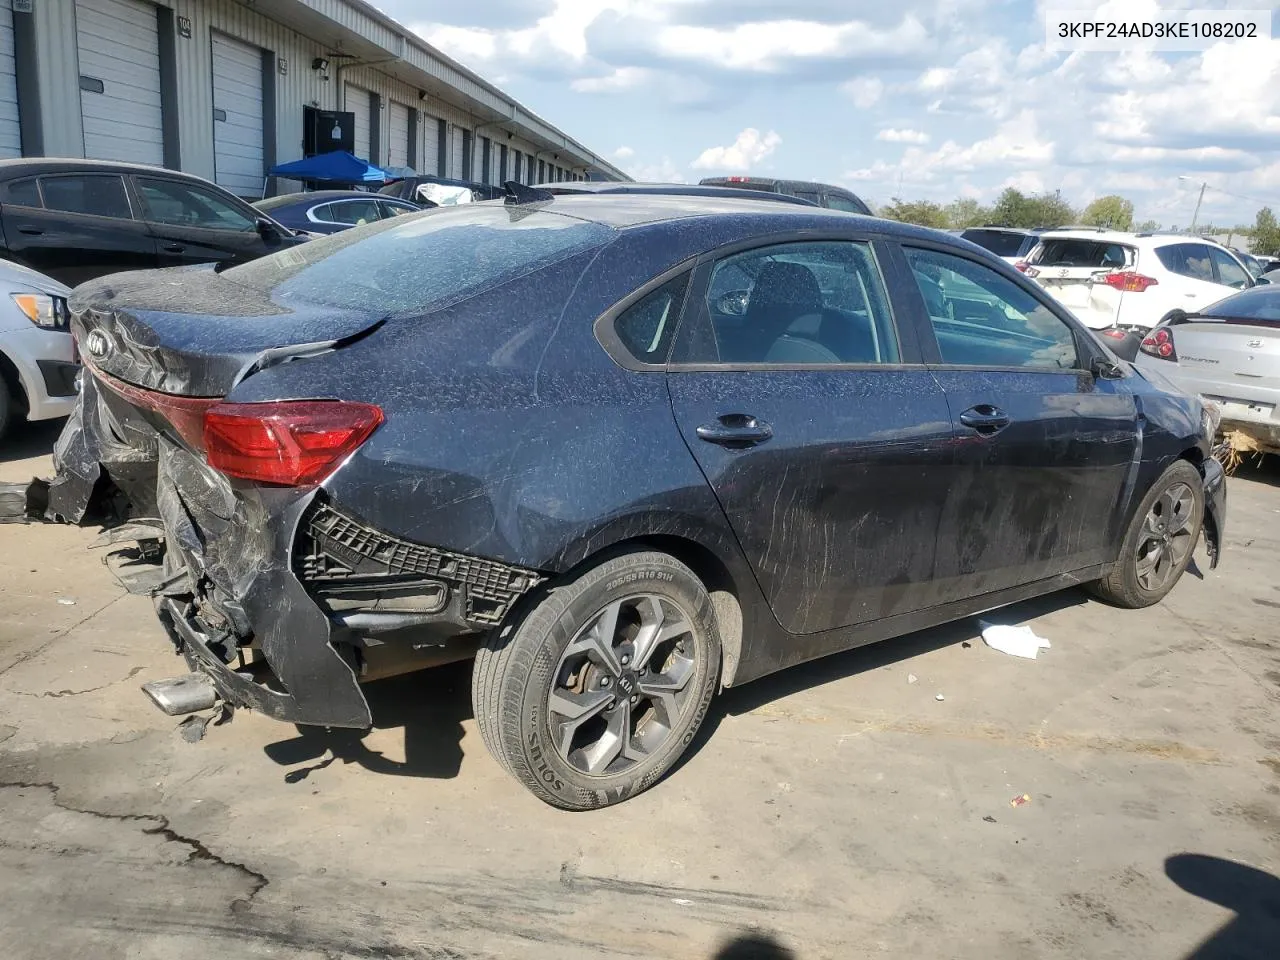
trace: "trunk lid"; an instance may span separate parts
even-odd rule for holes
[[[1104,329],[1115,324],[1125,292],[1108,284],[1104,278],[1112,272],[1131,270],[1136,262],[1135,247],[1097,239],[1063,238],[1044,238],[1028,256],[1026,273],[1092,329]]]
[[[1280,321],[1256,320],[1229,320],[1194,317],[1170,327],[1180,369],[1194,378],[1195,390],[1222,405],[1224,419],[1264,421],[1274,420],[1280,400]]]
[[[286,307],[272,301],[262,291],[237,283],[208,266],[112,275],[80,286],[70,298],[71,328],[82,355],[91,367],[121,381],[148,390],[189,397],[222,397],[254,370],[295,357],[322,352],[349,342],[379,326],[383,320],[369,313],[295,301]]]

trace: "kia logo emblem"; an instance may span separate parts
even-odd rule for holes
[[[111,339],[101,331],[95,330],[89,333],[85,343],[85,349],[89,356],[99,360],[106,358],[110,354],[112,347]]]

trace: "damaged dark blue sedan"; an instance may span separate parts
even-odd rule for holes
[[[1123,608],[1157,603],[1180,578],[1202,533],[1216,562],[1225,508],[1223,473],[1209,453],[1215,425],[1201,403],[1121,363],[1042,290],[972,245],[940,233],[867,217],[743,198],[552,195],[511,184],[507,200],[416,213],[323,239],[241,266],[122,274],[79,288],[72,301],[73,327],[88,369],[79,411],[60,440],[44,513],[71,521],[106,515],[143,543],[163,544],[163,564],[149,590],[190,674],[152,687],[153,699],[174,714],[227,703],[294,723],[359,728],[372,722],[360,681],[474,654],[473,706],[484,741],[502,765],[546,803],[577,810],[618,802],[655,783],[687,748],[717,691],[801,662],[1080,583]]]

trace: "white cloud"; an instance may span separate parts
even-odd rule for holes
[[[885,128],[876,133],[876,140],[893,143],[926,144],[931,139],[927,133],[907,128]]]
[[[841,91],[850,98],[857,107],[864,109],[872,107],[880,100],[883,95],[885,85],[878,77],[863,77],[848,81],[841,86]]]
[[[772,154],[782,141],[781,136],[772,130],[763,135],[755,128],[746,128],[737,137],[732,145],[710,147],[703,151],[691,164],[692,168],[744,172],[758,164]]]
[[[613,156],[620,160],[624,160],[632,158],[634,156],[635,152],[633,148],[624,145],[619,147],[614,151]]]
[[[675,183],[686,183],[687,179],[677,166],[668,157],[664,156],[659,163],[642,164],[638,166],[628,168],[628,172],[639,182]]]
[[[632,89],[642,84],[651,78],[652,71],[638,67],[620,67],[605,76],[580,78],[572,81],[570,85],[571,89],[577,92],[592,93],[609,93]]]

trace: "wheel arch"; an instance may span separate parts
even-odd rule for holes
[[[0,351],[0,379],[8,389],[11,397],[21,410],[26,410],[29,406],[29,399],[18,368],[2,349]]]
[[[566,578],[619,553],[652,550],[667,553],[686,565],[701,581],[711,597],[722,647],[721,685],[733,686],[743,655],[745,624],[751,612],[758,617],[763,611],[754,602],[758,587],[744,561],[733,555],[737,545],[701,523],[682,524],[679,532],[672,531],[672,519],[668,514],[660,526],[645,524],[642,518],[631,518],[629,522],[595,534],[563,552],[559,566]]]

